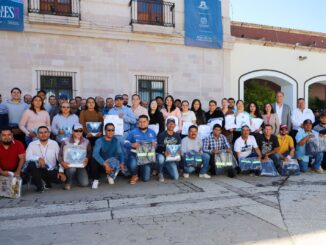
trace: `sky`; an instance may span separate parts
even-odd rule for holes
[[[231,20],[252,23],[281,27],[326,33],[326,0],[230,0],[230,12]]]

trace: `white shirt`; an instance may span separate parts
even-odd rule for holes
[[[194,112],[189,110],[190,111],[184,112],[182,112],[182,121],[185,122],[190,122],[192,123],[193,121],[196,122],[196,116]]]
[[[235,142],[234,147],[234,151],[238,153],[240,153],[239,156],[239,158],[245,158],[249,156],[253,151],[253,149],[258,148],[258,146],[254,136],[249,135],[249,136],[246,142],[244,141],[242,137],[239,137]]]
[[[313,113],[310,109],[304,109],[303,112],[299,109],[297,108],[295,109],[294,109],[292,113],[291,120],[293,127],[294,130],[299,130],[297,129],[301,128],[302,123],[307,119],[310,119],[312,122],[313,124],[315,121],[315,117]]]
[[[48,139],[48,141],[46,145],[42,145],[40,141],[38,140],[31,142],[27,148],[26,153],[26,161],[37,161],[40,159],[38,158],[43,158],[48,166],[48,170],[52,170],[56,168],[58,159],[59,151],[60,149],[58,144],[55,140]]]
[[[281,126],[283,124],[282,119],[283,107],[283,103],[280,108],[279,106],[276,102],[276,113],[278,117],[280,124]]]

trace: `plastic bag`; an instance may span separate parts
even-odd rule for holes
[[[261,163],[262,167],[262,170],[260,175],[263,176],[275,177],[279,176],[279,174],[274,165],[274,162],[270,159]]]

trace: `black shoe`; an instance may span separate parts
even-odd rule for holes
[[[52,187],[51,183],[46,183],[45,185],[45,189],[51,189]]]
[[[231,178],[234,178],[236,175],[236,170],[234,169],[231,169],[227,170],[227,176]]]
[[[36,192],[40,194],[44,192],[45,191],[44,188],[38,188],[37,187]]]

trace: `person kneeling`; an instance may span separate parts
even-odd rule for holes
[[[114,180],[120,169],[123,173],[125,169],[124,160],[124,155],[119,141],[114,135],[115,131],[115,127],[113,123],[107,123],[104,128],[105,130],[105,135],[100,138],[96,140],[95,145],[93,151],[93,159],[91,163],[91,173],[93,180],[92,189],[97,189],[99,182],[99,173],[100,169],[104,170],[107,176],[108,182],[110,184],[114,184]]]
[[[181,145],[181,149],[182,153],[184,156],[184,172],[183,177],[185,178],[189,178],[189,174],[195,171],[196,167],[201,166],[199,174],[200,179],[201,178],[211,178],[211,176],[207,174],[208,169],[209,167],[210,155],[206,153],[203,153],[203,145],[202,140],[198,137],[198,127],[194,125],[193,125],[189,127],[188,132],[188,136],[183,139]]]
[[[28,147],[26,151],[27,171],[32,177],[32,182],[36,185],[37,189],[36,191],[41,193],[48,188],[52,188],[51,183],[61,183],[66,181],[66,177],[63,172],[64,171],[61,166],[58,172],[59,166],[57,162],[60,148],[57,142],[53,140],[49,139],[50,135],[49,129],[45,126],[40,126],[37,131],[38,140],[31,142]]]
[[[158,141],[157,156],[158,173],[158,177],[160,182],[164,182],[164,178],[163,171],[164,167],[165,167],[169,175],[173,180],[178,180],[179,176],[176,159],[178,155],[180,157],[180,149],[181,139],[180,135],[174,132],[174,127],[175,129],[176,124],[174,119],[167,119],[167,130],[158,135]],[[178,147],[177,152],[174,152],[173,157],[171,152],[166,148],[171,147]],[[182,159],[180,158],[179,161]],[[168,159],[171,158],[171,160]]]
[[[61,146],[59,154],[59,161],[64,169],[65,174],[67,179],[65,186],[65,190],[70,190],[73,180],[75,173],[77,178],[78,184],[82,187],[87,187],[89,183],[88,174],[85,167],[86,167],[88,163],[91,158],[91,146],[89,140],[82,136],[83,132],[83,126],[79,123],[75,123],[72,128],[72,136],[68,139],[62,142],[61,141]],[[87,156],[83,159],[78,159],[82,161],[77,163],[78,165],[83,164],[80,166],[74,167],[74,163],[66,162],[72,159],[65,159],[66,151],[71,150],[71,153],[80,154]]]
[[[231,154],[232,158],[231,159],[233,160],[232,150],[229,143],[224,135],[221,134],[222,130],[222,126],[218,124],[213,125],[213,133],[208,137],[204,139],[203,146],[203,151],[211,156],[211,174],[215,175],[225,172],[222,170],[226,169],[225,170],[230,178],[231,176],[231,178],[235,176],[235,171],[234,166],[233,166],[216,170],[215,160],[215,156],[220,156],[222,152],[224,152],[228,154]]]

